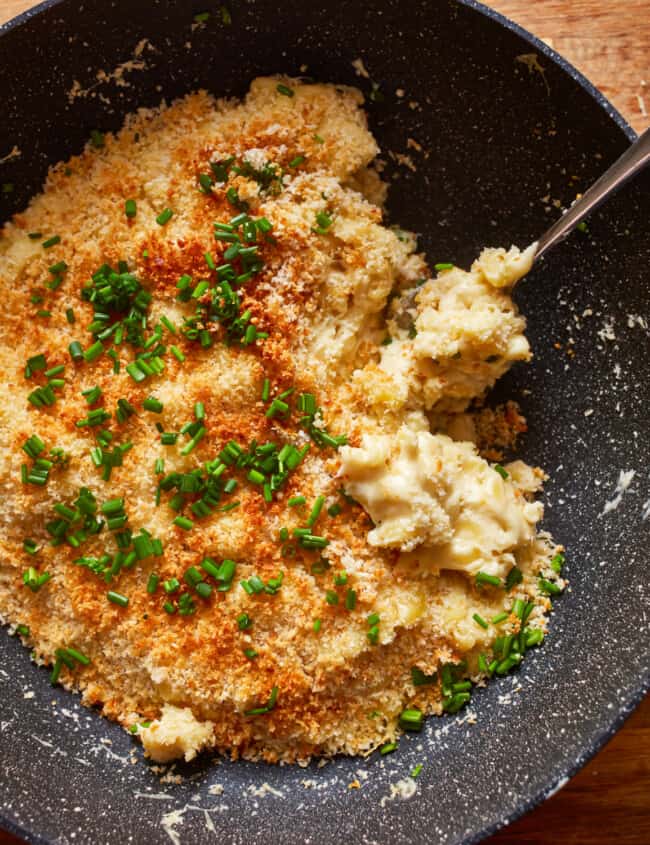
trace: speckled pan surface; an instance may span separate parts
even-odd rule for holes
[[[474,694],[471,714],[430,721],[421,736],[404,737],[395,755],[358,760],[344,759],[304,769],[205,760],[175,770],[183,780],[163,783],[127,733],[80,706],[76,697],[49,686],[46,670],[36,668],[18,642],[0,630],[0,823],[33,842],[82,843],[310,842],[445,843],[474,842],[553,792],[607,739],[639,700],[649,681],[647,549],[650,545],[647,410],[650,387],[646,374],[650,342],[650,174],[646,174],[589,222],[589,235],[575,233],[517,291],[537,360],[512,372],[498,391],[518,398],[530,422],[523,457],[549,471],[545,525],[566,545],[571,588],[558,603],[545,647],[527,659],[521,671]],[[217,12],[203,28],[191,26],[203,3],[63,0],[0,30],[0,183],[15,183],[14,193],[0,195],[0,218],[6,218],[40,188],[48,164],[79,150],[92,129],[116,129],[127,112],[203,86],[218,94],[244,92],[250,79],[262,73],[304,71],[318,80],[371,85],[355,76],[351,62],[360,56],[386,99],[370,106],[372,128],[385,152],[409,153],[418,171],[390,162],[392,221],[417,231],[431,260],[468,263],[483,245],[527,244],[624,149],[634,135],[605,101],[551,51],[483,7],[461,2],[335,2],[277,4],[274,0],[239,0],[231,5],[232,26],[224,26]],[[122,84],[96,77],[130,60],[144,38],[140,60],[122,74]],[[425,765],[417,781],[408,776],[417,762]],[[625,492],[616,487],[623,472],[630,483]],[[407,145],[412,137],[427,155]]]

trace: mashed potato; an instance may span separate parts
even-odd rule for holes
[[[355,89],[265,77],[254,81],[245,101],[216,100],[203,91],[128,119],[123,129],[52,169],[43,192],[4,227],[0,241],[0,279],[10,300],[1,317],[0,486],[0,612],[59,681],[139,736],[149,756],[162,762],[211,749],[252,759],[303,761],[314,755],[367,753],[409,727],[401,714],[455,712],[469,697],[461,680],[508,672],[541,637],[549,604],[538,576],[562,583],[549,563],[556,548],[536,527],[543,510],[532,498],[542,475],[518,461],[505,467],[488,463],[470,440],[481,427],[468,408],[514,362],[530,358],[523,321],[507,290],[532,261],[532,250],[485,250],[469,271],[450,266],[432,277],[412,238],[400,238],[382,222],[383,186],[371,163],[378,152]],[[445,435],[430,420],[444,420]]]

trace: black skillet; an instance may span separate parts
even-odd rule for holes
[[[648,686],[647,551],[650,539],[647,423],[649,338],[644,317],[650,312],[650,174],[645,173],[553,253],[517,290],[536,360],[514,370],[498,392],[519,399],[530,423],[522,455],[548,470],[545,526],[566,545],[571,588],[557,603],[549,639],[518,673],[474,694],[475,726],[453,718],[430,720],[422,735],[404,738],[392,757],[342,760],[303,769],[204,760],[178,769],[183,782],[162,784],[148,763],[128,761],[135,744],[125,732],[80,706],[73,695],[49,687],[46,670],[31,665],[27,652],[3,631],[0,636],[0,823],[32,842],[90,843],[225,842],[474,842],[526,811],[562,785],[617,729]],[[117,129],[128,112],[203,86],[219,95],[244,93],[253,76],[277,72],[303,73],[323,81],[357,84],[370,93],[371,82],[355,75],[351,62],[360,56],[384,99],[369,104],[370,122],[389,163],[391,220],[421,233],[420,242],[432,261],[470,262],[483,245],[528,244],[559,213],[554,203],[567,204],[618,156],[635,135],[595,89],[547,47],[491,11],[472,2],[328,2],[278,5],[274,0],[238,0],[229,5],[233,23],[226,25],[216,3],[207,24],[194,26],[193,15],[205,10],[202,2],[65,1],[45,3],[0,30],[0,159],[17,146],[21,154],[0,165],[0,184],[13,183],[15,190],[0,194],[0,217],[21,209],[42,184],[48,165],[79,151],[93,129]],[[97,82],[96,74],[128,60],[143,37],[145,68],[126,72],[127,87]],[[391,787],[424,763],[413,797],[391,797]],[[636,471],[618,506],[603,514],[622,471]],[[387,151],[411,154],[418,172],[394,164]],[[74,79],[91,95],[68,100]],[[427,155],[406,146],[409,137],[421,144]]]

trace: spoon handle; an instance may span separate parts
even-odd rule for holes
[[[603,202],[614,192],[645,166],[650,163],[650,129],[647,129],[620,157],[571,207],[563,216],[552,225],[538,241],[534,260],[539,259],[547,250],[560,241],[586,216]]]

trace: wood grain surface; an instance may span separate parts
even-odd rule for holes
[[[487,845],[644,845],[650,845],[650,699],[648,697],[609,744],[562,790],[543,805],[489,839]],[[586,75],[613,103],[638,133],[650,125],[650,0],[494,0],[490,5],[542,38]],[[0,0],[0,24],[34,4],[30,0]],[[20,845],[20,840],[0,831],[0,845]]]

